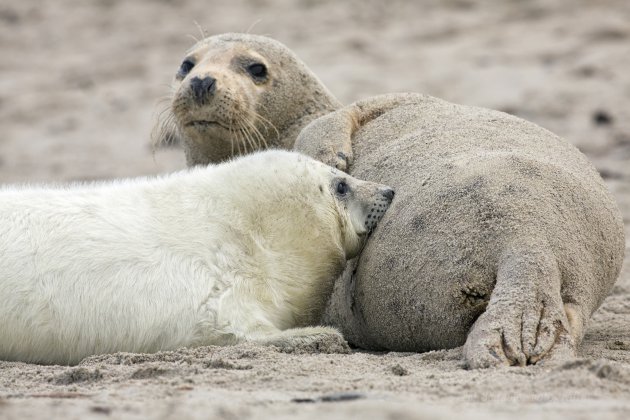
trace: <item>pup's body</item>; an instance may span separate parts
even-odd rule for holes
[[[235,343],[250,340],[286,346],[336,332],[332,329],[316,328],[281,331],[316,324],[345,260],[357,253],[366,227],[359,224],[371,205],[387,201],[379,185],[361,182],[298,154],[276,151],[256,154],[218,166],[190,170],[158,178],[145,178],[69,188],[3,189],[0,193],[0,359],[49,363],[75,363],[88,355],[119,351],[152,352],[186,346]],[[333,184],[342,178],[359,192],[344,202],[336,197]]]

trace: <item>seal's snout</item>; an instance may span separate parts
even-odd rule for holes
[[[393,200],[395,193],[395,191],[391,188],[387,187],[381,190],[381,194],[388,200],[391,202]]]
[[[371,232],[382,218],[392,202],[395,192],[391,187],[383,186],[377,189],[377,193],[371,206],[368,211],[367,217],[364,223],[364,225],[368,231],[368,233]]]
[[[203,77],[205,78],[193,77],[190,81],[190,88],[197,103],[202,104],[211,96],[212,96],[216,89],[216,79],[209,76]]]

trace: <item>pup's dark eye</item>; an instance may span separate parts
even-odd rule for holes
[[[260,63],[255,63],[248,66],[247,70],[250,75],[256,79],[262,79],[266,78],[267,74],[267,69],[265,65]]]
[[[192,69],[195,65],[192,61],[188,59],[183,61],[179,69],[178,70],[176,77],[180,79],[183,79]]]
[[[345,196],[348,192],[349,191],[349,187],[346,182],[343,181],[339,181],[337,184],[336,189],[336,193],[340,196]]]

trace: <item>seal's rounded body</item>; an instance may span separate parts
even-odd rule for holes
[[[373,208],[385,209],[393,196],[390,190],[372,183],[360,181],[300,154],[270,150],[217,166],[201,167],[158,178],[145,178],[62,188],[4,188],[0,194],[0,359],[45,363],[72,364],[89,355],[119,351],[152,352],[187,346],[232,344],[245,341],[289,347],[323,340],[337,340],[337,350],[346,344],[332,328],[308,327],[318,323],[335,279],[344,267],[346,258],[356,255],[368,230],[375,226]],[[343,181],[345,196],[339,196],[337,185]]]
[[[608,294],[620,271],[625,246],[623,225],[617,205],[595,169],[573,145],[536,125],[501,112],[458,105],[424,95],[404,94],[372,98],[349,106],[313,122],[302,131],[295,148],[334,164],[338,151],[351,148],[353,155],[348,158],[350,174],[395,186],[397,199],[359,257],[349,264],[337,286],[325,319],[340,328],[348,340],[364,348],[406,351],[422,351],[455,347],[466,343],[465,354],[470,366],[481,367],[502,363],[525,364],[564,351],[571,353],[584,335],[585,322]],[[329,129],[336,127],[337,138]]]

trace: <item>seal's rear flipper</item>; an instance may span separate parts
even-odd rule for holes
[[[540,246],[541,241],[535,241],[538,245],[522,246],[514,246],[506,250],[499,260],[496,284],[486,310],[475,322],[468,335],[464,348],[464,357],[469,368],[483,368],[501,365],[523,365],[536,363],[540,361],[563,360],[575,356],[576,341],[570,332],[570,325],[561,297],[561,277],[555,257],[549,249]]]

